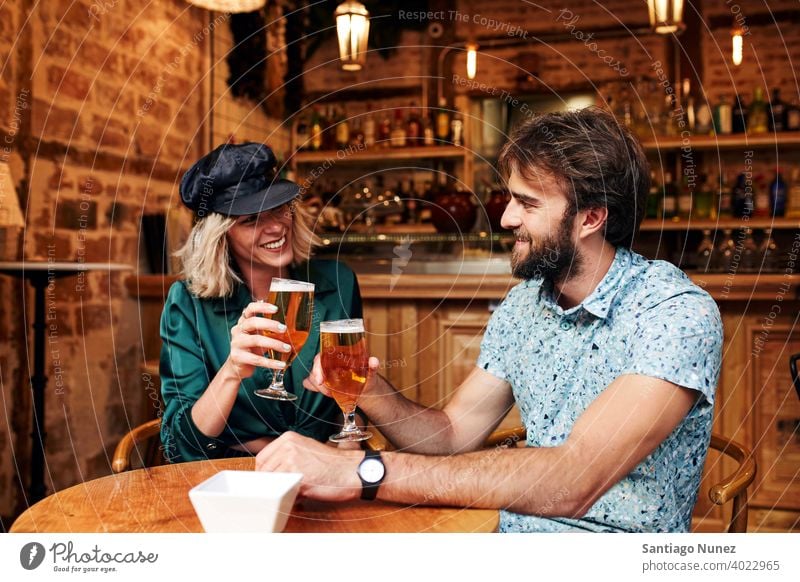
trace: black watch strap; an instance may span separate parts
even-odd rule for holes
[[[368,482],[362,477],[360,469],[361,467],[359,466],[358,476],[362,484],[361,500],[372,501],[376,499],[379,487],[383,480],[383,476],[376,482]],[[380,451],[368,449],[367,448],[362,464],[369,459],[375,459],[383,465]],[[384,477],[385,475],[385,468],[384,470]]]

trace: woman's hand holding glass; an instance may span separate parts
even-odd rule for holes
[[[285,332],[286,326],[280,322],[268,318],[278,311],[276,306],[265,302],[251,302],[244,310],[238,322],[231,330],[231,350],[226,364],[242,379],[251,377],[257,367],[284,370],[286,366],[285,362],[265,357],[264,353],[277,352],[287,353],[291,351],[291,346],[279,340],[268,337],[263,333],[268,332],[279,334]]]

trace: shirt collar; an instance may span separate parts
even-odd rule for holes
[[[630,250],[619,246],[616,251],[615,257],[608,271],[594,291],[581,303],[582,307],[599,318],[605,318],[610,310],[611,304],[619,290],[622,280],[630,265],[632,259]]]
[[[307,262],[300,265],[291,265],[288,270],[288,277],[294,280],[313,282],[315,286],[315,295],[336,290],[336,283],[324,275],[313,262]],[[244,309],[253,299],[247,286],[242,283],[236,283],[231,296],[215,298],[213,308],[216,313],[241,313]]]
[[[529,288],[538,288],[540,298],[549,304],[558,314],[566,316],[572,315],[582,309],[591,313],[597,317],[605,319],[610,309],[611,304],[618,291],[624,275],[627,271],[632,259],[630,250],[619,246],[616,251],[614,259],[608,271],[593,292],[579,304],[567,310],[563,310],[554,299],[552,284],[547,284],[541,279],[528,281]]]

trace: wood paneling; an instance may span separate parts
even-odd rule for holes
[[[770,508],[797,509],[800,505],[800,417],[800,403],[794,390],[786,363],[790,355],[800,351],[800,332],[793,333],[790,325],[773,323],[760,352],[753,359],[752,374],[753,396],[750,418],[755,438],[753,442],[760,471],[755,483],[753,503]],[[754,351],[758,339],[764,337],[763,325],[749,327]]]

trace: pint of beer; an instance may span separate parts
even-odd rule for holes
[[[272,359],[286,362],[286,370],[304,345],[308,337],[312,325],[314,296],[315,287],[313,283],[276,278],[272,278],[267,302],[277,306],[278,310],[271,318],[284,324],[286,328],[285,332],[263,331],[264,336],[278,340],[291,346],[291,352],[286,352],[275,350],[268,350],[266,356]],[[296,400],[297,396],[288,392],[285,388],[283,380],[284,370],[274,370],[271,386],[254,391],[256,395],[268,399],[288,401]]]
[[[305,344],[309,334],[313,316],[314,284],[305,282],[274,278],[273,277],[267,302],[276,305],[278,309],[277,313],[272,315],[272,319],[284,323],[287,327],[286,331],[281,333],[272,331],[264,332],[265,336],[279,340],[292,346],[289,353],[275,350],[268,350],[268,357],[274,359],[286,362],[287,368]]]
[[[321,347],[321,364],[325,382],[345,416],[345,422],[342,432],[329,438],[334,442],[366,440],[371,437],[370,433],[360,431],[353,420],[357,403],[366,383],[369,368],[364,325],[362,319],[351,319],[334,321],[322,322],[320,327]]]

